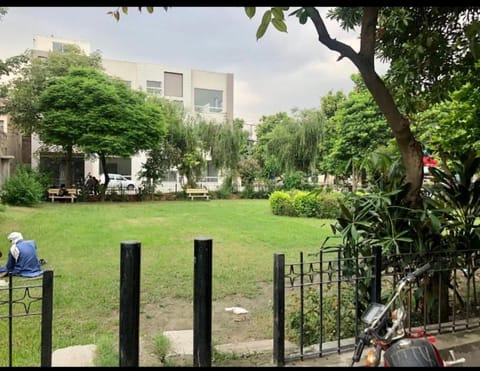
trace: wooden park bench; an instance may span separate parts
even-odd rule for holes
[[[187,197],[188,197],[192,200],[194,200],[194,198],[205,198],[207,201],[210,198],[208,190],[203,188],[187,188],[186,191]]]
[[[66,195],[60,196],[59,193],[59,188],[49,188],[48,191],[48,198],[53,202],[56,200],[62,200],[60,199],[70,200],[71,203],[75,203],[74,202],[77,196],[77,190],[74,188],[67,188],[68,194]]]

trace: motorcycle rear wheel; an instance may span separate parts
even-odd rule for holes
[[[418,339],[405,339],[401,339],[391,346],[384,354],[384,367],[439,367],[443,366],[443,362],[436,348],[427,340],[422,338]]]

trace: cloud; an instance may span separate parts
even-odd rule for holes
[[[52,34],[57,37],[85,41],[90,43],[92,51],[100,50],[104,58],[159,64],[234,74],[234,116],[255,123],[261,116],[290,111],[294,106],[301,109],[320,107],[320,98],[331,90],[349,92],[353,85],[349,76],[358,71],[348,59],[337,61],[338,55],[320,43],[312,22],[300,25],[296,17],[287,17],[288,33],[281,33],[271,26],[260,40],[256,41],[256,32],[265,8],[258,8],[256,16],[250,20],[242,7],[173,7],[167,11],[160,7],[156,7],[154,13],[138,12],[137,7],[130,7],[128,15],[122,15],[119,22],[106,13],[117,8],[113,7],[10,7],[8,13],[0,23],[0,34],[2,38],[1,59],[16,55],[31,47],[34,35],[48,36]],[[334,22],[324,18],[331,37],[350,45],[356,50],[359,46],[358,33],[346,33]],[[327,9],[322,8],[320,13],[325,14]]]

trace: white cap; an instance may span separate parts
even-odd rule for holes
[[[19,232],[11,232],[8,236],[7,238],[13,243],[17,243],[19,240],[23,240],[23,237],[21,233]]]

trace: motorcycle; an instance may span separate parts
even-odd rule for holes
[[[371,346],[365,358],[365,367],[378,367],[383,357],[384,367],[448,367],[464,363],[466,358],[456,358],[454,352],[450,351],[451,360],[443,360],[438,349],[434,346],[435,338],[426,334],[423,330],[407,330],[405,324],[407,316],[407,311],[404,304],[404,296],[414,282],[430,269],[430,262],[400,279],[386,304],[371,303],[362,315],[360,320],[367,326],[357,338],[352,358],[352,367],[360,360],[365,346]]]

